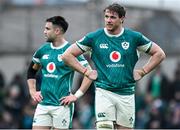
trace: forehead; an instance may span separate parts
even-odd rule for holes
[[[105,11],[105,15],[114,16],[118,17],[118,13],[114,11],[107,9]]]
[[[46,22],[45,27],[52,28],[53,26],[51,22]]]

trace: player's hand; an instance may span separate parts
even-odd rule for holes
[[[69,105],[74,102],[77,101],[78,98],[74,95],[68,95],[70,96],[66,96],[60,99],[60,104],[63,105]]]
[[[98,75],[96,70],[87,70],[85,74],[85,76],[89,77],[88,78],[92,80],[96,80]]]
[[[146,74],[147,73],[143,73],[145,72],[141,69],[136,69],[135,71],[134,69],[133,77],[134,75],[134,80],[137,81],[138,81],[143,78]]]
[[[38,103],[42,101],[43,98],[40,91],[38,91],[32,94],[31,95],[32,98],[35,102],[39,102]]]

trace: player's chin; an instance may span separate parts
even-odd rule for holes
[[[107,28],[106,27],[107,31],[112,32],[113,30],[113,28]]]
[[[113,27],[111,26],[106,26],[106,28],[108,31],[112,31],[113,29]]]
[[[46,35],[44,38],[46,39],[44,40],[48,40],[48,37]]]
[[[46,40],[46,42],[52,42],[52,40],[47,37],[45,38]]]

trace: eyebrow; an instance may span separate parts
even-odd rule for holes
[[[103,16],[106,17],[117,18],[117,16],[113,15],[110,16],[106,14]]]
[[[49,27],[45,27],[47,29],[51,29]]]

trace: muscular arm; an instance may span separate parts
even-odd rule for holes
[[[42,99],[42,97],[39,91],[38,93],[36,90],[36,81],[35,76],[40,67],[40,65],[36,64],[35,65],[32,61],[28,69],[27,76],[27,82],[29,89],[30,94],[34,101],[40,102]]]
[[[88,89],[90,86],[92,82],[92,80],[85,76],[84,76],[80,87],[79,90],[83,92],[81,93],[85,93]],[[88,68],[89,69],[91,70],[91,67],[89,65]]]
[[[148,62],[146,62],[148,63],[144,65],[143,68],[146,73],[149,73],[150,72],[156,67],[164,60],[166,56],[164,52],[157,44],[153,43],[151,48],[149,52],[149,53],[151,56]]]
[[[147,63],[141,68],[143,69],[135,70],[134,73],[134,78],[136,81],[141,79],[142,77],[150,72],[155,68],[164,60],[166,56],[164,52],[156,43],[152,43],[152,46],[148,54],[151,55],[151,56]]]
[[[76,58],[78,56],[82,54],[83,52],[76,44],[72,44],[65,52],[62,56],[62,60],[68,65],[73,68],[77,71],[83,74],[85,72],[86,68],[82,65],[80,64]]]
[[[80,64],[78,60],[75,58],[83,53],[83,52],[76,44],[72,44],[64,53],[61,58],[62,58],[62,59],[67,65],[71,67],[75,70],[86,76],[90,79],[95,80],[97,77],[97,72],[95,70],[91,70],[87,68]]]
[[[79,48],[76,44],[74,44],[68,48],[65,52],[62,57],[62,59],[66,64],[83,74],[84,74],[84,77],[80,87],[79,88],[74,95],[70,95],[62,98],[61,100],[60,98],[61,104],[66,105],[68,105],[72,103],[73,102],[74,102],[79,98],[87,91],[90,86],[92,82],[92,79],[96,79],[97,77],[97,73],[94,69],[93,71],[90,66],[86,67],[85,67],[79,63],[79,61],[75,58],[84,52],[80,49]]]
[[[60,99],[61,104],[65,105],[69,105],[73,102],[77,101],[78,99],[79,98],[84,95],[84,94],[88,89],[90,86],[92,82],[93,81],[85,76],[84,77],[81,84],[80,88],[78,89],[74,95],[72,95],[66,96]],[[89,65],[88,68],[89,69],[91,69]]]
[[[76,92],[76,93],[72,95],[72,94],[68,96],[66,96],[60,99],[61,104],[64,105],[69,105],[73,102],[77,101],[80,97],[84,95],[84,94],[88,89],[90,86],[92,82],[93,81],[88,78],[84,76],[84,78],[80,87]]]

